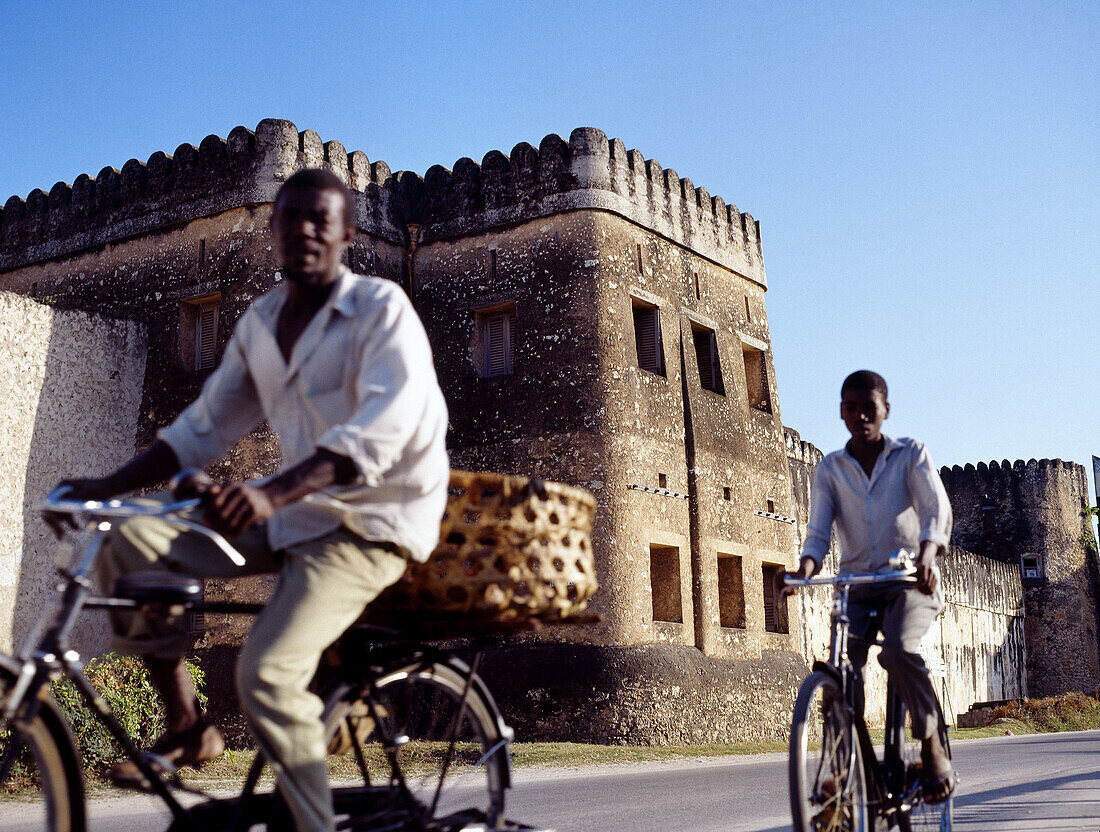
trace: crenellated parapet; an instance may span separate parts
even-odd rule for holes
[[[401,186],[411,215],[423,217],[423,242],[476,232],[537,217],[581,209],[605,210],[619,215],[763,284],[764,274],[758,221],[688,180],[634,150],[628,151],[620,139],[609,139],[596,128],[576,128],[567,142],[553,133],[544,138],[537,149],[522,141],[507,156],[496,150],[485,155],[480,165],[468,158],[459,159],[451,170],[434,165],[419,183],[410,175],[403,176]]]
[[[184,143],[171,155],[158,151],[144,162],[132,158],[120,170],[107,166],[96,176],[80,175],[71,185],[60,181],[47,193],[38,188],[26,197],[12,196],[0,210],[0,271],[66,255],[238,207],[271,202],[281,183],[297,169],[324,166],[337,174],[356,194],[358,226],[364,231],[404,245],[409,222],[421,224],[421,242],[447,239],[563,212],[586,209],[610,211],[763,284],[765,280],[758,222],[692,182],[591,127],[574,129],[568,142],[553,134],[544,138],[537,149],[525,142],[516,145],[508,156],[493,150],[479,163],[464,157],[449,169],[434,165],[423,177],[411,172],[392,173],[384,162],[371,162],[360,150],[348,153],[338,141],[323,142],[313,130],[300,131],[289,121],[267,118],[253,130],[237,126],[226,138],[210,135],[197,147]]]

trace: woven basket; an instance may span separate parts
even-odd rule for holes
[[[580,612],[597,588],[591,546],[591,524],[597,501],[588,491],[566,485],[492,473],[452,471],[446,511],[442,522],[440,543],[425,563],[411,563],[404,576],[369,607],[372,613],[414,613],[419,616],[464,616],[505,621],[532,618],[561,619]]]

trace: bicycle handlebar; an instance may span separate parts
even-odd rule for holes
[[[163,503],[139,503],[113,499],[105,501],[97,500],[82,501],[63,498],[71,489],[67,486],[62,486],[49,493],[40,507],[41,511],[86,518],[90,520],[113,518],[148,517],[164,517],[171,523],[202,535],[208,539],[237,566],[244,566],[246,562],[243,556],[222,536],[208,527],[179,515],[201,506],[201,497],[195,497]]]
[[[818,577],[806,579],[797,579],[781,576],[781,582],[784,587],[797,588],[828,585],[835,586],[845,586],[871,584],[895,581],[902,581],[910,583],[916,583],[915,568],[910,567],[909,569],[887,573],[861,574],[845,574],[826,577]]]

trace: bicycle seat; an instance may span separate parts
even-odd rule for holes
[[[185,604],[197,602],[202,599],[202,584],[200,580],[190,576],[170,573],[146,572],[123,575],[115,583],[113,595],[117,598],[129,600],[139,603]]]

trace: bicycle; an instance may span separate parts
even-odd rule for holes
[[[879,759],[863,716],[862,683],[848,656],[849,627],[848,600],[850,587],[898,581],[916,583],[906,553],[898,553],[890,563],[898,570],[890,573],[802,579],[781,578],[784,587],[833,586],[829,661],[814,661],[812,672],[802,684],[794,706],[789,751],[789,789],[792,815],[796,832],[868,832],[883,827],[904,832],[921,829],[951,831],[953,797],[934,803],[923,800],[919,742],[907,738],[906,709],[891,680],[888,684],[883,758]]]
[[[510,729],[505,723],[488,688],[477,673],[481,645],[468,663],[451,651],[429,643],[430,634],[400,632],[383,626],[353,625],[325,655],[337,659],[321,689],[331,751],[351,751],[361,783],[332,789],[340,830],[446,830],[529,829],[504,820],[504,799],[511,782]],[[46,832],[84,832],[86,823],[84,775],[69,723],[48,692],[51,681],[68,677],[94,714],[148,779],[150,790],[164,801],[173,816],[168,832],[243,832],[259,822],[271,832],[290,829],[289,813],[276,792],[257,792],[265,762],[258,751],[238,797],[215,799],[183,784],[170,762],[141,751],[83,673],[83,663],[68,639],[79,615],[85,609],[145,609],[178,616],[190,611],[255,614],[260,604],[201,603],[201,582],[179,574],[132,574],[119,581],[111,597],[95,596],[89,575],[112,523],[131,516],[158,516],[207,537],[238,565],[244,560],[222,536],[186,516],[200,506],[200,498],[175,499],[166,503],[66,500],[62,488],[47,497],[42,510],[72,517],[90,538],[83,550],[78,547],[68,568],[59,568],[61,582],[16,656],[0,655],[0,786],[17,776],[24,783],[36,782],[42,798],[33,805]],[[175,791],[197,793],[207,799],[188,808],[176,797]]]

